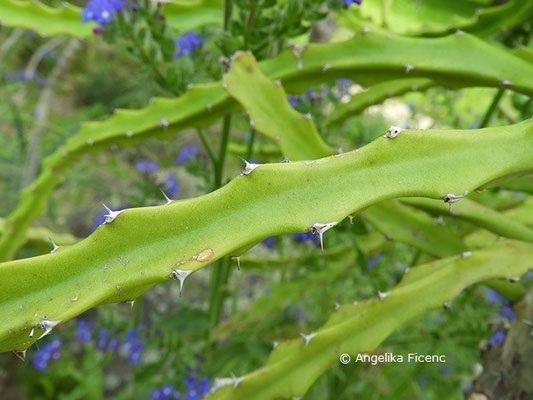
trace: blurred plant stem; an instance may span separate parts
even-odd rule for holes
[[[29,136],[29,140],[28,151],[26,157],[26,164],[20,186],[22,188],[30,184],[34,179],[38,171],[38,167],[41,160],[41,147],[42,137],[46,129],[49,107],[52,103],[55,94],[54,89],[71,64],[73,58],[80,47],[82,43],[77,39],[71,39],[66,46],[58,62],[52,71],[39,98],[35,113],[35,125]]]
[[[484,128],[487,126],[494,112],[497,108],[500,101],[505,91],[505,88],[501,87],[503,88],[498,89],[498,90],[493,99],[491,104],[490,105],[483,118],[479,125],[479,129]]]
[[[230,266],[229,257],[225,257],[218,260],[211,272],[210,279],[209,308],[209,315],[210,323],[212,327],[216,326],[220,320],[223,308],[223,304],[227,294],[227,288],[226,288],[230,273]],[[224,116],[222,126],[222,134],[217,161],[214,165],[214,191],[222,186],[224,174],[224,168],[227,149],[231,128],[231,114]],[[223,23],[224,31],[228,31],[230,27],[232,11],[232,0],[225,0],[224,3]]]

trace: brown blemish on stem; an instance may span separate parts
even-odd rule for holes
[[[192,260],[195,260],[199,262],[206,262],[212,259],[214,255],[214,251],[210,248],[206,248],[197,254],[191,257]]]

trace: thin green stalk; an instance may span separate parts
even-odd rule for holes
[[[230,133],[231,123],[231,115],[226,115],[223,120],[223,124],[222,137],[219,150],[219,153],[215,169],[215,190],[222,186],[224,165],[225,165],[225,160]]]
[[[258,6],[259,1],[253,1],[251,5],[250,13],[249,13],[248,17],[244,34],[243,45],[244,43],[244,50],[248,50],[249,40],[249,36],[252,29],[256,14],[257,14]]]
[[[479,125],[479,129],[484,128],[487,126],[503,95],[505,91],[505,88],[501,87],[503,88],[498,89],[498,91],[494,97],[492,102]]]
[[[252,158],[253,150],[254,143],[257,135],[256,132],[256,130],[252,128],[250,134],[251,135],[249,140],[246,155],[246,159],[249,160]]]
[[[205,149],[212,164],[215,169],[217,162],[217,161],[211,145],[204,131],[199,129],[197,132],[200,139],[204,148]]]
[[[224,3],[224,19],[223,23],[224,31],[228,31],[230,26],[232,11],[232,0],[225,0]]]

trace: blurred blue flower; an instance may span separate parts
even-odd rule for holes
[[[499,293],[492,289],[487,289],[485,292],[485,296],[488,301],[492,303],[498,303],[503,302],[504,299]]]
[[[199,400],[208,394],[211,385],[211,381],[206,377],[197,378],[192,375],[190,375],[185,378],[183,382],[188,388],[186,392],[185,391],[185,396],[186,400]]]
[[[350,80],[345,78],[342,78],[337,81],[337,85],[342,95],[348,95],[349,93],[349,89],[353,84],[354,83]]]
[[[290,104],[293,108],[296,108],[302,101],[302,96],[296,95],[289,95],[288,98],[288,100]]]
[[[313,235],[313,234],[309,232],[304,232],[306,233],[297,233],[293,234],[293,239],[296,241],[304,241],[304,242],[308,241],[312,242],[317,247],[319,243],[319,239],[318,235]]]
[[[514,321],[515,317],[514,311],[511,306],[505,305],[500,308],[499,313],[500,316],[509,319],[510,321]]]
[[[109,338],[110,337],[108,329],[104,328],[102,328],[98,333],[96,344],[96,347],[100,350],[105,350],[107,346]]]
[[[264,292],[265,295],[270,295],[272,292],[271,288],[266,288]]]
[[[78,320],[77,329],[77,339],[84,343],[88,343],[92,340],[92,336],[94,328],[93,324],[84,320]]]
[[[141,172],[149,174],[154,173],[158,170],[158,164],[155,162],[148,160],[142,159],[144,160],[139,160],[135,162],[135,167]]]
[[[111,338],[108,343],[107,345],[107,349],[113,351],[117,350],[120,344],[120,342],[115,338]]]
[[[470,123],[469,129],[477,129],[479,128],[479,124],[477,123],[472,123],[471,125]]]
[[[36,72],[28,76],[25,70],[17,70],[13,71],[4,71],[3,74],[4,79],[12,81],[27,82],[34,81],[40,86],[44,86],[46,83],[46,79]]]
[[[108,24],[112,22],[114,13],[119,12],[124,8],[126,4],[124,0],[91,0],[86,3],[86,8],[81,10],[82,22],[85,23],[91,21],[101,24]]]
[[[369,257],[367,260],[367,266],[372,269],[373,268],[379,263],[380,263],[383,257],[384,256],[380,253],[377,254],[377,255],[373,257]]]
[[[189,31],[190,32],[186,32],[177,38],[175,39],[175,43],[178,49],[174,54],[174,58],[180,57],[184,55],[190,55],[194,49],[200,47],[203,43],[203,38],[193,32]]]
[[[39,371],[43,371],[47,368],[50,361],[57,360],[60,358],[60,349],[62,342],[60,339],[55,339],[45,345],[36,352],[32,361],[32,365],[35,369]]]
[[[504,333],[502,331],[498,330],[489,340],[489,343],[493,345],[495,345],[504,341],[505,337]]]
[[[417,380],[420,386],[427,386],[428,382],[427,378],[425,376],[421,375],[420,374],[417,378]]]
[[[192,145],[182,148],[175,160],[176,165],[181,165],[183,164],[191,158],[198,155],[199,150],[197,145]]]
[[[449,365],[443,364],[441,367],[441,373],[444,378],[449,378],[451,374],[452,369],[451,368]]]
[[[353,4],[355,3],[356,4],[361,5],[363,0],[344,0],[344,3],[346,7],[348,7]]]
[[[136,365],[141,361],[141,356],[145,349],[145,345],[143,341],[139,338],[139,334],[137,330],[132,329],[128,331],[126,338],[122,344],[121,348],[131,364]]]
[[[265,238],[262,242],[262,243],[267,249],[272,250],[274,249],[274,245],[276,238],[276,236],[272,236]]]
[[[180,399],[180,392],[176,389],[174,385],[170,384],[167,384],[153,390],[147,400],[176,400]]]
[[[171,199],[176,197],[179,192],[179,185],[176,179],[172,174],[168,174],[165,180],[165,185],[166,193]]]

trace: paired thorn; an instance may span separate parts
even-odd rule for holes
[[[53,248],[52,249],[50,252],[50,253],[54,253],[55,251],[59,249],[60,246],[59,246],[55,243],[51,237],[49,237],[49,241],[51,242]]]
[[[163,128],[168,128],[169,124],[168,120],[166,118],[162,118],[159,123],[159,126]]]
[[[273,341],[272,346],[273,344],[273,349],[276,349],[278,347],[279,343],[278,341]]]
[[[520,281],[521,277],[512,277],[507,280],[512,283],[516,283]]]
[[[191,270],[173,270],[169,276],[170,279],[174,279],[179,281],[179,297],[181,297],[183,288],[183,284],[185,280],[193,271]]]
[[[460,258],[463,259],[469,258],[472,254],[472,252],[470,251],[466,251],[461,253]]]
[[[438,217],[434,219],[434,225],[437,226],[445,226],[446,224],[442,216],[438,216]]]
[[[385,132],[384,137],[386,138],[390,138],[390,139],[394,138],[400,134],[405,129],[398,127],[394,126],[390,126],[388,130]]]
[[[241,269],[240,258],[240,256],[233,256],[229,258],[232,260],[236,260],[237,262],[238,271],[242,270]]]
[[[102,204],[105,209],[106,209],[107,213],[107,214],[104,215],[105,219],[104,223],[106,224],[110,224],[125,210],[113,211],[109,208],[103,203]]]
[[[237,388],[244,379],[244,377],[236,377],[232,372],[231,376],[232,375],[233,387],[236,388]]]
[[[160,190],[164,197],[166,201],[166,203],[167,205],[172,203],[173,201],[174,200],[170,199],[164,191],[165,190],[161,189]]]
[[[21,350],[13,350],[12,353],[16,356],[22,361],[24,362],[25,361],[26,351],[28,350],[19,351]]]
[[[377,296],[378,300],[383,300],[390,295],[390,292],[382,292],[378,291]]]
[[[446,301],[448,302],[443,303],[443,308],[447,310],[451,309],[452,303],[451,301]]]
[[[460,29],[459,29],[455,31],[455,36],[461,36],[465,34],[465,32]]]
[[[506,88],[507,87],[512,86],[512,81],[505,79],[502,80],[501,79],[499,83],[502,88]]]
[[[245,166],[240,175],[247,175],[251,174],[254,170],[262,165],[263,164],[258,164],[249,162],[243,158],[241,158],[242,160],[245,164]]]
[[[322,68],[322,71],[325,72],[332,68],[332,65],[330,64],[324,64]]]
[[[308,346],[311,341],[316,335],[316,333],[312,333],[308,335],[306,335],[302,333],[300,333],[300,335],[303,339],[305,347],[306,346]]]
[[[274,80],[274,82],[273,82],[275,86],[282,86],[282,84],[281,80],[277,79],[279,80]]]
[[[89,138],[86,143],[87,143],[88,146],[92,146],[94,143],[94,139],[90,138]]]
[[[61,321],[59,320],[55,321],[43,320],[38,325],[39,328],[44,331],[38,339],[39,340],[45,336],[49,335],[52,331]]]
[[[450,193],[445,195],[442,198],[445,203],[449,204],[449,208],[450,214],[452,211],[452,204],[453,204],[459,201],[465,197],[465,195],[457,195]]]
[[[333,227],[339,222],[335,221],[333,222],[324,224],[320,223],[316,223],[309,228],[309,231],[313,234],[318,234],[319,236],[320,241],[321,251],[324,252],[323,240],[323,236],[325,233],[327,231]]]
[[[350,215],[348,215],[349,220],[350,224],[353,224],[354,216]]]
[[[129,131],[126,131],[126,135],[127,137],[131,137],[133,136],[133,132],[131,130],[127,130]]]
[[[406,64],[405,65],[405,72],[407,75],[410,71],[414,70],[414,66],[412,64],[408,63]]]
[[[134,299],[129,301],[124,301],[125,304],[129,304],[131,309],[133,309],[135,301],[137,300]]]

